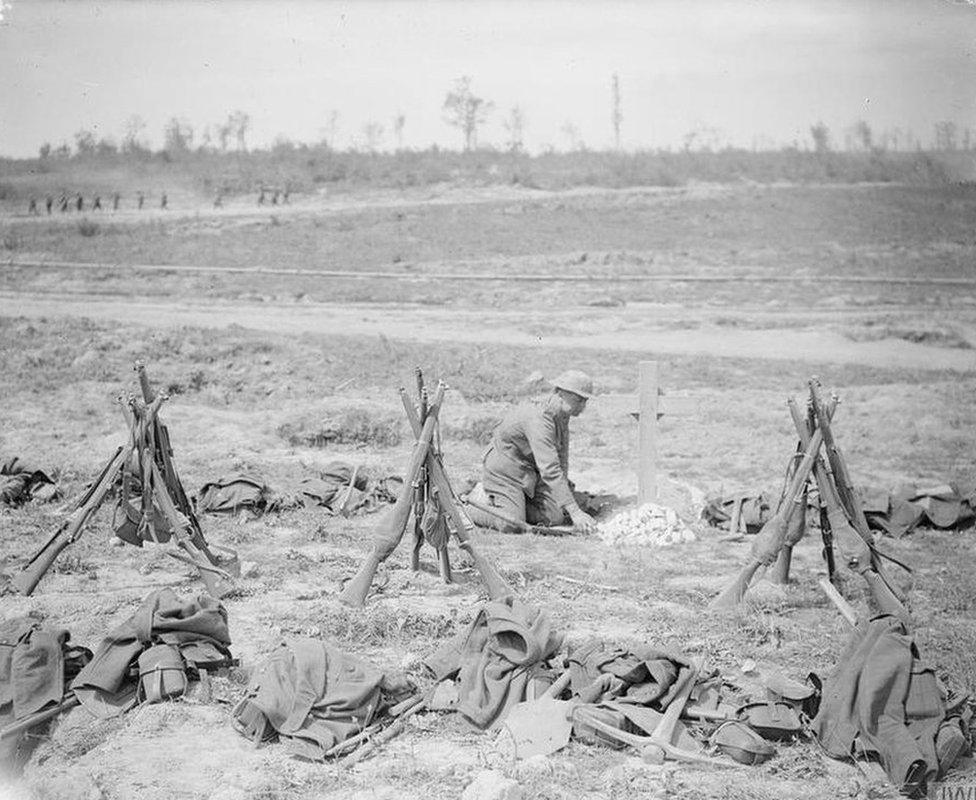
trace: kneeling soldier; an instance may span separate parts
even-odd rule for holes
[[[497,427],[484,457],[482,474],[483,500],[487,506],[497,510],[500,516],[517,522],[548,526],[565,524],[568,518],[581,533],[592,533],[595,527],[594,519],[580,508],[568,477],[569,435],[569,419],[582,413],[593,390],[593,380],[580,370],[569,370],[553,381],[554,390],[542,404],[523,404],[512,410]],[[515,528],[472,506],[469,515],[479,526],[514,532]],[[476,489],[472,499],[479,493]]]

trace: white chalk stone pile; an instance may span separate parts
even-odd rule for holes
[[[634,509],[623,512],[611,519],[598,525],[597,536],[603,543],[610,545],[631,545],[653,547],[665,547],[697,540],[696,535],[678,516],[674,509],[649,503]]]

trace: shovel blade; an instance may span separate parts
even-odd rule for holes
[[[514,739],[516,758],[525,759],[538,755],[549,755],[556,752],[568,744],[572,729],[572,723],[569,713],[572,705],[571,701],[561,701],[546,697],[533,701],[519,703],[512,707],[503,723]]]

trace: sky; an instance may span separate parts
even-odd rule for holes
[[[927,143],[941,119],[976,129],[976,0],[673,0],[558,2],[523,0],[296,2],[289,0],[112,0],[0,0],[0,155],[34,156],[42,142],[71,142],[80,128],[119,141],[132,114],[146,120],[146,140],[158,148],[167,119],[184,118],[199,133],[241,108],[252,117],[249,146],[266,146],[279,137],[312,143],[333,136],[336,147],[362,146],[368,123],[383,125],[382,148],[394,147],[393,117],[404,114],[403,147],[461,147],[461,134],[444,120],[443,101],[458,76],[470,76],[475,94],[494,104],[478,141],[503,147],[508,138],[504,124],[516,104],[524,111],[524,141],[531,151],[576,143],[599,149],[613,145],[611,79],[618,74],[622,112],[621,141],[625,148],[680,147],[693,132],[695,143],[759,147],[809,141],[809,125],[822,119],[838,146],[857,119],[867,121],[878,139],[884,130],[910,131]]]

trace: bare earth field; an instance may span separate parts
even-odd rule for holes
[[[511,402],[536,392],[524,379],[577,366],[594,374],[600,394],[573,425],[572,475],[581,487],[634,496],[635,426],[630,416],[639,360],[657,359],[667,393],[698,399],[695,417],[661,419],[664,499],[692,520],[701,492],[777,488],[795,443],[785,400],[815,374],[842,397],[835,428],[858,482],[885,487],[973,478],[976,431],[976,189],[968,187],[706,185],[663,190],[549,192],[454,187],[337,197],[301,197],[272,214],[240,203],[215,212],[193,197],[173,193],[171,211],[95,216],[84,234],[77,216],[0,219],[0,459],[19,455],[54,473],[70,498],[82,490],[126,434],[114,397],[133,386],[132,363],[140,358],[171,397],[163,409],[187,490],[234,471],[257,470],[272,484],[299,478],[336,457],[360,463],[375,475],[404,469],[410,443],[396,392],[418,365],[452,386],[444,411],[445,458],[455,485],[477,477],[483,436]],[[79,709],[65,715],[8,792],[43,798],[455,798],[482,768],[498,769],[521,783],[527,797],[831,798],[888,796],[892,790],[850,765],[829,761],[809,742],[781,748],[777,758],[740,776],[687,765],[654,767],[629,755],[576,744],[530,769],[513,761],[503,735],[474,733],[453,716],[423,715],[375,757],[348,771],[286,759],[274,746],[254,749],[229,727],[230,705],[190,702],[139,709],[114,722],[96,722]],[[708,615],[706,603],[746,560],[749,543],[718,543],[718,533],[701,527],[699,542],[664,550],[610,548],[592,540],[478,535],[477,541],[526,601],[546,607],[574,642],[595,634],[623,643],[656,643],[699,656],[746,686],[745,658],[795,677],[828,672],[846,638],[845,625],[815,585],[824,570],[816,541],[806,540],[794,555],[794,583],[783,598],[764,595],[728,618]],[[343,608],[334,596],[369,548],[381,515],[347,520],[304,509],[247,521],[205,516],[206,536],[259,566],[227,603],[235,653],[251,666],[287,635],[328,636],[350,651],[423,680],[419,659],[470,620],[483,593],[476,574],[462,569],[452,587],[439,583],[430,550],[425,573],[410,573],[406,545],[389,562],[387,585],[360,610]],[[70,628],[75,641],[93,646],[155,587],[197,591],[194,579],[162,553],[110,544],[110,513],[105,510],[31,597],[3,596],[3,618],[31,612]],[[881,546],[917,569],[900,575],[917,622],[916,641],[951,684],[976,690],[972,532],[921,531]],[[14,571],[63,518],[56,505],[0,510],[0,571]],[[330,422],[341,426],[365,410],[390,439],[316,448],[291,445],[285,431],[313,434]],[[845,593],[863,612],[868,609],[860,580],[848,577]],[[223,680],[215,693],[230,704],[244,691],[241,681]],[[953,778],[976,780],[967,764]],[[276,270],[241,275],[240,266]]]

